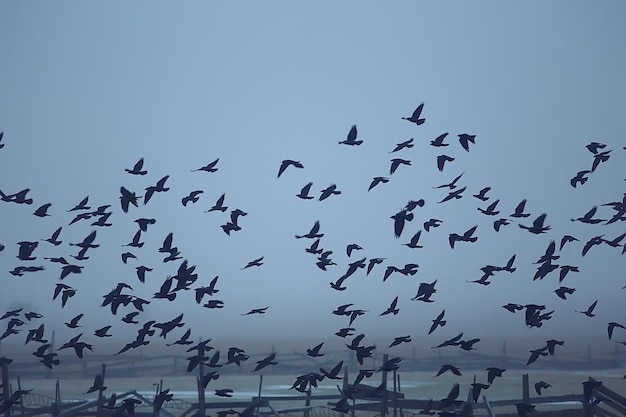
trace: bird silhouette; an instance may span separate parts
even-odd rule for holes
[[[462,147],[468,152],[469,152],[469,143],[475,144],[475,139],[476,135],[471,135],[467,134],[463,133],[465,134],[460,134],[458,135],[459,141]]]
[[[199,199],[199,197],[197,197],[205,191],[199,190],[194,190],[196,191],[192,191],[186,196],[181,199],[181,202],[183,206],[187,206],[188,203],[196,203]]]
[[[308,356],[315,357],[320,357],[325,355],[322,353],[320,353],[320,351],[324,343],[325,342],[322,342],[312,348],[307,348],[306,351]]]
[[[246,269],[255,266],[259,266],[263,265],[263,261],[264,257],[260,257],[250,261],[242,268],[240,269]]]
[[[540,397],[542,394],[542,390],[545,389],[549,388],[552,386],[544,381],[540,381],[534,384],[535,391]]]
[[[476,225],[466,231],[461,235],[452,232],[449,236],[449,245],[453,250],[455,246],[455,243],[459,241],[470,242],[476,242],[478,238],[473,235],[476,230],[478,226]]]
[[[402,117],[403,120],[406,120],[413,123],[417,125],[421,125],[425,122],[425,118],[421,118],[421,114],[423,110],[424,104],[425,103],[421,103],[413,112],[411,116],[407,117]]]
[[[387,183],[389,182],[389,178],[388,177],[384,177],[378,176],[373,178],[368,188],[368,192],[376,186],[381,183]]]
[[[321,194],[318,201],[322,201],[326,199],[332,195],[337,195],[341,194],[341,191],[337,190],[337,186],[334,184],[332,184],[320,192],[322,193]]]
[[[597,305],[598,300],[595,300],[586,310],[582,311],[577,310],[575,311],[581,313],[589,317],[593,317],[596,315],[593,312]]]
[[[276,353],[271,353],[271,354],[264,358],[258,361],[256,366],[253,371],[254,372],[258,371],[270,365],[276,365],[279,363],[278,362],[274,360],[276,356]]]
[[[444,143],[445,138],[447,137],[449,133],[447,132],[445,132],[430,142],[430,145],[436,147],[444,147],[450,145],[446,143]]]
[[[364,142],[361,140],[356,140],[357,136],[357,129],[356,125],[352,125],[352,126],[345,140],[339,142],[339,144],[344,144],[352,146],[357,146],[362,144]]]
[[[543,213],[534,220],[532,226],[527,226],[522,224],[518,224],[519,228],[525,229],[534,234],[541,234],[551,229],[551,226],[544,226],[544,224],[547,214]]]
[[[169,175],[166,175],[159,180],[155,186],[150,186],[146,188],[146,192],[144,196],[144,203],[142,204],[146,205],[151,198],[154,193],[157,192],[164,192],[169,191],[170,188],[166,187],[165,188],[165,183],[169,177]]]
[[[296,238],[301,239],[299,238],[304,238],[315,239],[323,237],[324,235],[323,233],[319,233],[320,227],[320,221],[316,220],[313,226],[308,233],[307,233],[303,235],[295,235]]]
[[[299,161],[296,161],[287,159],[282,161],[280,166],[279,169],[277,177],[280,177],[285,170],[290,166],[293,166],[297,168],[304,168],[303,164]]]
[[[511,217],[518,218],[523,218],[528,217],[531,215],[528,213],[524,213],[525,205],[527,201],[526,199],[523,199],[516,207],[514,210],[514,213],[510,215]]]
[[[576,175],[570,179],[570,185],[574,188],[576,188],[580,183],[580,185],[584,185],[587,181],[588,180],[588,176],[587,175],[592,172],[589,170],[582,170],[576,173]]]
[[[395,148],[389,153],[393,153],[401,150],[406,148],[410,148],[414,147],[413,140],[415,139],[411,138],[403,142],[396,144]]]
[[[390,217],[390,218],[394,220],[394,234],[397,239],[401,236],[406,221],[412,221],[414,216],[414,215],[406,210],[402,210],[397,213]]]
[[[455,366],[450,364],[443,364],[440,368],[435,376],[436,377],[442,375],[447,372],[450,372],[455,375],[459,376],[463,375],[462,374],[458,367]]]
[[[497,206],[500,200],[494,200],[488,207],[484,209],[478,208],[478,212],[479,211],[484,214],[490,216],[494,216],[500,213],[500,211],[496,210],[496,206]]]
[[[428,333],[429,335],[433,333],[438,327],[442,327],[446,325],[447,321],[442,319],[444,318],[445,312],[445,308],[433,321],[432,319],[432,324],[430,328]]]
[[[219,158],[216,159],[203,167],[197,169],[191,170],[192,172],[203,171],[207,172],[208,173],[213,173],[215,172],[219,169],[216,167],[219,160]]]
[[[127,213],[131,204],[136,207],[138,207],[138,200],[142,196],[137,196],[135,192],[132,192],[122,186],[120,189],[121,194],[120,199],[121,207],[124,213]]]
[[[53,204],[49,203],[46,203],[37,208],[33,214],[38,217],[46,217],[51,215],[47,213],[47,211],[50,207]]]
[[[392,301],[389,307],[379,315],[381,316],[390,314],[397,315],[399,311],[397,307],[398,300],[398,296],[396,296]]]
[[[126,172],[132,175],[146,175],[147,171],[143,169],[144,159],[140,158],[135,164],[132,169],[125,169]]]
[[[411,165],[411,161],[400,158],[393,158],[391,161],[391,165],[389,173],[392,175],[396,172],[397,168],[401,165]]]
[[[309,182],[304,186],[296,196],[300,198],[300,199],[307,200],[314,199],[314,197],[310,195],[309,195],[313,182]]]

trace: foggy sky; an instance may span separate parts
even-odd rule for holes
[[[0,4],[0,131],[5,132],[0,157],[0,188],[6,195],[29,187],[33,205],[0,204],[1,310],[26,306],[44,314],[47,332],[55,329],[61,338],[76,334],[61,324],[82,312],[82,333],[96,344],[92,331],[109,323],[121,347],[139,327],[119,321],[131,306],[114,316],[101,306],[102,297],[120,282],[130,283],[133,294],[152,301],[138,320],[168,321],[183,312],[186,325],[167,337],[170,343],[191,327],[193,339],[310,337],[329,340],[349,319],[330,314],[337,306],[349,303],[368,312],[354,321],[355,331],[375,337],[426,334],[434,318],[445,308],[448,324],[431,336],[437,342],[463,331],[470,337],[517,336],[566,338],[574,332],[605,336],[608,321],[623,322],[624,260],[621,247],[597,246],[581,257],[583,243],[599,234],[610,240],[625,232],[624,223],[588,225],[570,221],[598,205],[597,218],[608,219],[614,212],[602,204],[621,200],[626,188],[626,144],[621,127],[626,68],[622,44],[624,7],[618,3],[553,2],[546,4],[457,3],[453,6],[406,2],[384,5],[371,2],[319,3],[132,3],[39,3],[7,2]],[[173,303],[150,298],[183,261],[163,263],[157,250],[170,231],[185,260],[196,267],[199,287],[219,275],[216,298],[224,301],[224,309],[206,309],[195,303],[193,290],[180,292]],[[579,266],[562,284],[577,289],[566,301],[557,298],[558,271],[534,282],[535,264],[553,238],[558,243],[565,233],[579,238],[559,252],[558,264]],[[65,308],[51,296],[61,270],[42,258],[61,255],[85,269],[62,280],[78,291]],[[89,220],[69,225],[76,212],[66,212],[88,194],[91,207],[110,204],[112,227],[95,228]],[[514,315],[500,307],[508,302],[545,304],[555,315],[541,328],[526,328],[521,314]],[[315,267],[316,257],[303,251],[313,240],[293,238],[308,231],[317,219],[321,223],[322,245],[337,264],[324,271]],[[123,214],[118,200],[121,185],[141,195],[166,174],[169,189]],[[593,156],[584,146],[595,140],[614,150],[581,187],[571,188],[569,178],[591,167]],[[345,281],[346,291],[336,291],[328,286],[345,272],[349,263],[361,258],[387,258],[367,277],[362,269]],[[425,199],[399,239],[394,238],[392,216],[411,200]],[[503,265],[515,253],[515,273],[497,272],[488,286],[466,282],[480,278],[482,266]],[[494,232],[492,221],[509,215],[523,198],[531,215]],[[96,247],[86,261],[69,259],[78,249],[72,246],[97,228]],[[462,199],[438,204],[448,191],[434,188],[462,174],[458,187],[468,186]],[[144,248],[127,248],[140,217],[158,219],[142,237]],[[518,227],[546,212],[550,232],[536,236]],[[448,234],[463,232],[476,224],[478,241],[449,248]],[[419,250],[403,246],[431,217],[443,220],[441,227],[422,233]],[[385,266],[419,263],[415,276],[394,275],[382,283]],[[242,230],[226,235],[220,227],[236,207],[249,214],[239,220]],[[35,262],[17,260],[18,241],[39,241]],[[412,300],[421,282],[437,281],[433,304]],[[423,101],[425,123],[419,127],[404,120]],[[45,270],[16,277],[7,272],[19,265],[45,266]],[[148,175],[134,177],[124,172],[143,156]],[[498,199],[501,215],[489,218],[477,210]],[[339,145],[356,124],[361,146]],[[180,199],[193,190],[203,190],[198,203],[183,207]],[[277,179],[279,164],[286,159],[301,161],[305,169],[290,167]],[[205,213],[223,192],[229,211]],[[334,183],[342,193],[318,202],[320,191]],[[461,148],[457,134],[477,135],[468,153]],[[395,296],[399,296],[399,315],[380,316]],[[142,285],[134,273],[138,264],[154,268]],[[62,225],[59,248],[41,241]],[[390,159],[396,157],[412,161],[389,176]],[[295,195],[311,180],[313,201],[299,200]],[[455,158],[439,173],[435,157],[444,153]],[[216,173],[190,172],[219,158]],[[446,131],[448,147],[434,148],[428,143]],[[37,218],[31,212],[50,201],[50,217]],[[396,144],[414,137],[414,147],[390,154]],[[578,314],[597,299],[596,318]],[[367,191],[374,176],[388,176],[390,181]],[[119,255],[129,249],[139,258],[123,264]],[[348,258],[344,248],[352,242],[364,247]],[[251,309],[270,306],[265,315],[241,316]],[[264,265],[242,270],[246,263],[263,255]],[[489,202],[471,196],[489,185]],[[2,342],[23,343],[24,332]]]

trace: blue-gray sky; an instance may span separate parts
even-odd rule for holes
[[[208,310],[194,303],[193,291],[181,292],[173,303],[154,299],[140,319],[168,320],[182,312],[194,338],[307,336],[330,339],[348,320],[330,313],[337,306],[349,303],[368,312],[354,322],[357,332],[381,336],[425,335],[432,320],[444,308],[448,322],[439,335],[454,335],[461,331],[475,338],[497,335],[567,337],[573,328],[603,335],[609,321],[624,322],[624,259],[621,247],[595,246],[582,258],[582,247],[593,235],[613,239],[626,231],[623,223],[588,225],[570,221],[598,205],[597,217],[608,219],[614,212],[601,204],[622,200],[626,183],[622,98],[626,96],[626,56],[623,50],[625,5],[616,2],[472,3],[378,2],[187,2],[181,5],[163,2],[11,2],[0,3],[0,130],[4,132],[0,154],[0,188],[6,195],[29,187],[33,205],[0,204],[2,285],[0,307],[34,305],[45,317],[46,327],[71,336],[61,323],[82,311],[85,335],[110,322],[122,345],[136,328],[99,307],[103,296],[121,281],[134,286],[132,294],[149,299],[168,275],[175,274],[180,261],[165,263],[157,250],[168,233],[200,277],[193,287],[205,285],[217,274],[223,310]],[[89,250],[90,260],[70,262],[84,266],[83,273],[63,280],[78,291],[65,308],[51,298],[60,270],[42,257],[76,255],[76,244],[96,228],[98,248]],[[557,243],[567,233],[581,240],[565,246],[555,263],[580,267],[562,283],[577,290],[566,302],[555,296],[559,271],[533,282],[537,261],[553,238]],[[66,212],[88,194],[91,207],[110,204],[112,227],[97,228],[85,220],[69,226],[74,214]],[[525,327],[522,317],[500,307],[509,302],[545,304],[555,315],[541,329]],[[316,220],[321,221],[322,245],[337,264],[325,272],[315,267],[316,258],[303,250],[312,242],[293,238],[308,231]],[[119,201],[120,185],[139,194],[167,174],[168,193],[156,193],[148,204],[122,212]],[[594,156],[584,146],[595,140],[613,151],[581,187],[572,188],[568,182],[578,171],[590,169]],[[367,277],[362,269],[345,281],[347,290],[338,292],[328,286],[345,272],[349,262],[362,258],[387,258]],[[423,198],[427,204],[415,210],[400,239],[394,238],[392,216],[410,200]],[[486,264],[502,266],[515,253],[517,271],[496,273],[488,287],[465,281],[479,279]],[[434,188],[463,173],[458,187],[467,186],[463,199],[437,204],[448,191]],[[121,247],[132,239],[138,217],[158,219],[141,238],[147,243],[140,249]],[[494,232],[493,220],[508,216],[523,198],[530,216]],[[421,235],[421,250],[403,246],[428,218],[442,219],[443,225]],[[438,281],[434,304],[411,301],[420,282]],[[550,232],[536,236],[518,227],[546,212]],[[419,272],[411,277],[395,274],[382,283],[385,266],[419,263]],[[478,242],[448,247],[448,234],[461,233],[476,224]],[[227,236],[220,228],[235,207],[249,213],[239,221],[242,229]],[[39,241],[35,262],[17,260],[18,241]],[[46,270],[13,277],[8,271],[19,265],[45,266]],[[425,124],[417,126],[404,120],[423,101]],[[132,176],[123,171],[143,157],[147,176]],[[352,125],[357,126],[361,146],[341,145]],[[287,158],[303,162],[304,169],[289,168],[277,179],[279,164]],[[488,217],[477,211],[499,198],[500,217]],[[230,211],[205,213],[223,192]],[[319,192],[334,182],[342,193],[318,202]],[[203,190],[198,203],[183,207],[180,199],[193,190]],[[311,180],[314,200],[302,201],[294,195]],[[457,134],[477,135],[468,153],[461,148]],[[412,161],[389,176],[390,160],[396,156]],[[61,225],[60,247],[40,242]],[[142,285],[135,276],[135,265],[154,267]],[[435,158],[442,153],[456,158],[439,173]],[[378,316],[399,295],[398,316]],[[446,131],[449,147],[435,148],[429,142]],[[190,172],[219,158],[216,173]],[[414,137],[414,147],[390,154],[396,144]],[[50,217],[37,218],[31,212],[48,201]],[[484,203],[471,196],[489,185],[490,200]],[[388,176],[390,181],[367,192],[374,176]],[[598,298],[595,318],[578,314]],[[268,306],[266,315],[241,317],[250,309]],[[124,265],[119,255],[129,249],[139,258]],[[248,261],[263,256],[263,266],[241,270]],[[344,250],[350,242],[363,246],[348,259]]]

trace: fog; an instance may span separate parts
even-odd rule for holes
[[[342,342],[334,333],[347,326],[377,342],[408,335],[433,346],[463,331],[466,338],[518,340],[524,350],[538,348],[536,339],[607,339],[608,322],[624,323],[624,240],[596,245],[582,256],[584,245],[596,235],[610,242],[625,232],[623,218],[608,223],[617,212],[607,203],[623,202],[626,176],[622,114],[626,69],[622,5],[554,2],[543,6],[487,3],[447,6],[405,2],[389,6],[373,3],[261,4],[147,3],[120,4],[105,8],[99,3],[28,4],[11,2],[0,5],[0,132],[0,189],[7,197],[28,187],[32,205],[0,200],[1,313],[19,308],[25,325],[1,341],[3,347],[23,345],[28,330],[45,323],[45,335],[55,332],[58,345],[80,333],[97,350],[122,349],[146,322],[165,323],[183,313],[182,325],[164,337],[150,336],[152,346],[164,348],[191,329],[191,340],[310,340]],[[131,302],[114,313],[102,300],[120,282],[132,286],[122,293],[150,301],[129,325],[120,319],[136,309]],[[170,301],[154,297],[169,276],[175,276],[184,260],[198,277]],[[511,313],[501,307],[507,303],[544,305],[553,314],[538,327],[526,325],[523,312]],[[316,239],[294,238],[309,232],[319,220],[320,245],[334,262],[325,271],[316,266],[317,256],[305,251]],[[353,261],[384,258],[368,275],[363,267],[343,281],[343,291],[331,288]],[[552,239],[557,244],[552,263],[560,267],[538,280],[533,278]],[[410,202],[422,199],[397,239],[392,217]],[[76,215],[107,205],[109,226],[93,226],[99,215],[72,223]],[[504,267],[514,254],[514,272],[496,271],[487,286],[476,283],[487,265]],[[169,233],[181,259],[164,263],[165,254],[158,251]],[[60,279],[61,265],[44,258],[63,257],[82,271]],[[140,237],[143,247],[128,246],[138,229],[138,218],[156,219]],[[137,205],[122,211],[120,186],[141,196]],[[466,186],[461,198],[441,202],[451,190],[439,187],[461,175],[456,192]],[[437,282],[430,303],[414,299],[421,283]],[[64,305],[52,296],[59,282],[77,291]],[[419,264],[415,275],[397,273],[383,280],[386,267]],[[545,212],[547,231],[536,235],[523,228]],[[569,185],[579,171],[590,170],[603,151],[607,154],[583,184]],[[476,226],[475,241],[450,244],[449,237]],[[85,260],[75,259],[81,242],[93,231],[97,233]],[[195,291],[217,277],[216,292],[196,303]],[[331,312],[344,304],[365,311],[353,320]],[[38,242],[30,260],[18,260],[19,243]],[[248,213],[237,220],[240,231],[223,232],[235,208]],[[166,192],[155,192],[144,205],[147,189],[166,176]],[[339,144],[355,124],[360,145]],[[423,102],[421,126],[404,120]],[[596,205],[597,224],[575,222]],[[446,324],[428,335],[432,322],[444,309]],[[319,201],[321,191],[333,183],[341,193]],[[194,190],[202,191],[197,202],[183,206],[180,200]],[[467,152],[458,141],[461,134],[477,135]],[[310,201],[295,197],[308,182],[313,182]],[[301,161],[303,168],[290,166],[277,178],[282,160]],[[224,192],[226,211],[207,212]],[[18,277],[10,273],[16,267],[45,267]],[[127,173],[143,157],[146,176]],[[564,300],[553,292],[562,285],[576,290]],[[390,175],[391,158],[411,160]],[[106,341],[92,334],[105,325],[112,325]],[[433,147],[430,142],[447,131],[446,147]],[[498,216],[479,212],[498,199]],[[526,218],[510,216],[524,198]],[[69,329],[64,323],[81,313],[80,328]],[[43,241],[61,226],[58,246]],[[397,296],[398,314],[381,315]],[[141,265],[152,269],[141,283],[135,269]],[[69,211],[87,195],[89,210]],[[442,154],[455,158],[439,170],[436,160]],[[45,218],[32,215],[44,203],[51,203]],[[579,267],[558,282],[562,265]],[[419,249],[404,246],[420,230]],[[441,226],[425,231],[424,221],[441,219]],[[598,299],[594,318],[580,314]],[[218,159],[215,172],[194,171]],[[502,217],[510,221],[497,232],[492,223]],[[393,152],[396,145],[411,139],[413,147]],[[626,330],[616,328],[613,340],[626,340]],[[23,316],[29,310],[44,316],[29,322]],[[210,300],[222,300],[223,308],[202,307]],[[373,177],[389,178],[368,191]],[[472,197],[488,186],[487,201]],[[244,269],[248,262],[262,257],[262,265]],[[579,239],[559,247],[565,234]],[[604,145],[593,152],[585,147],[593,141]],[[573,353],[585,344],[565,344]],[[349,243],[362,247],[347,256]],[[121,261],[125,251],[137,257]],[[267,307],[264,314],[245,313]]]

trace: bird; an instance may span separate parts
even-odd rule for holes
[[[430,328],[428,333],[429,335],[433,333],[438,327],[442,327],[446,325],[447,321],[442,319],[444,318],[445,312],[445,308],[433,321],[432,319],[432,324]]]
[[[570,295],[574,293],[575,292],[575,288],[563,287],[565,286],[560,286],[558,289],[554,290],[558,297],[565,300],[566,299],[566,295]]]
[[[454,178],[451,182],[434,187],[432,187],[436,189],[443,188],[448,188],[451,190],[452,190],[456,188],[456,184],[464,174],[464,172],[461,173],[461,174]]]
[[[126,172],[132,175],[146,175],[148,171],[144,170],[143,171],[144,158],[140,158],[135,164],[133,168],[131,169],[125,169]]]
[[[314,199],[314,197],[310,195],[309,195],[313,182],[309,182],[309,183],[302,187],[300,191],[296,196],[301,199],[305,200],[309,200]]]
[[[499,232],[502,227],[511,224],[511,222],[509,219],[505,218],[501,218],[496,220],[495,220],[493,224],[494,230],[497,232]]]
[[[320,192],[322,193],[321,194],[318,201],[322,201],[326,199],[332,195],[337,195],[341,194],[341,190],[337,190],[337,188],[336,184],[332,184]]]
[[[570,235],[564,235],[561,240],[559,250],[562,250],[565,245],[565,244],[580,240],[575,237]]]
[[[413,142],[414,138],[411,138],[403,142],[396,144],[395,148],[389,153],[393,153],[401,150],[406,148],[410,148],[414,147],[414,146]]]
[[[459,141],[462,147],[468,152],[469,152],[469,143],[475,144],[475,139],[476,135],[471,135],[463,133],[458,135]]]
[[[616,322],[609,322],[607,326],[608,338],[610,341],[611,339],[615,328],[617,328],[626,329],[626,326]]]
[[[460,199],[463,197],[462,194],[466,189],[468,187],[463,187],[463,188],[449,192],[448,195],[438,202],[436,203],[440,204],[443,203],[452,199]]]
[[[139,218],[139,219],[134,220],[138,225],[140,230],[143,232],[147,232],[149,224],[150,225],[152,225],[156,223],[156,219]]]
[[[440,226],[443,222],[444,221],[435,218],[431,218],[423,224],[424,228],[424,230],[428,233],[431,228],[435,228]]]
[[[379,315],[381,316],[391,314],[397,315],[399,311],[397,307],[398,300],[398,296],[396,296],[392,301],[389,307]]]
[[[461,235],[454,233],[449,234],[449,244],[452,249],[454,249],[455,243],[459,241],[470,242],[476,242],[478,238],[473,235],[477,228],[477,224],[469,229]]]
[[[423,246],[422,245],[418,245],[419,239],[420,239],[422,230],[418,230],[412,237],[408,243],[403,243],[403,245],[413,249],[418,248],[423,248]]]
[[[537,395],[541,396],[542,394],[542,389],[546,389],[551,387],[551,385],[550,384],[545,382],[546,381],[540,381],[536,383],[535,382],[534,387],[537,394]]]
[[[312,348],[307,348],[306,351],[308,356],[315,357],[320,357],[325,355],[322,353],[320,353],[320,351],[324,343],[325,342],[322,342]]]
[[[215,172],[219,169],[216,167],[219,160],[219,158],[216,159],[203,167],[197,169],[191,170],[192,172],[203,171],[207,172],[208,173],[213,173]]]
[[[357,129],[356,125],[352,125],[352,126],[345,140],[339,142],[339,144],[344,144],[352,146],[357,146],[362,144],[364,142],[361,140],[356,140],[357,136]]]
[[[526,199],[523,199],[516,207],[514,210],[514,213],[509,216],[511,217],[518,218],[522,218],[529,217],[531,213],[524,213],[525,205],[527,201]]]
[[[472,388],[471,393],[473,402],[477,404],[479,397],[480,399],[480,394],[481,390],[490,388],[490,385],[481,383],[473,382],[475,383],[470,384]]]
[[[47,213],[47,211],[50,207],[53,204],[51,203],[46,203],[37,208],[33,214],[38,217],[46,217],[51,215]]]
[[[104,338],[105,337],[112,337],[112,335],[110,334],[108,334],[108,332],[112,326],[111,325],[107,325],[103,327],[94,331],[94,335],[98,337]]]
[[[279,363],[275,361],[274,360],[276,356],[276,353],[271,353],[271,354],[264,358],[258,361],[256,366],[253,371],[254,372],[258,371],[270,365],[276,365]]]
[[[181,199],[181,202],[183,206],[187,206],[188,203],[196,203],[199,199],[199,197],[197,197],[205,191],[199,190],[195,190],[193,191],[192,191],[186,196]]]
[[[449,156],[444,154],[440,155],[436,158],[437,162],[437,166],[439,171],[442,172],[444,168],[446,162],[451,162],[455,160],[455,158]]]
[[[501,377],[502,375],[505,371],[505,369],[497,367],[489,367],[485,369],[488,371],[487,380],[489,385],[490,384],[491,385],[496,377]]]
[[[121,196],[119,197],[120,199],[121,207],[124,213],[127,213],[131,204],[136,207],[138,207],[138,203],[137,200],[142,196],[137,196],[135,192],[132,192],[125,188],[126,187],[121,186],[120,189]]]
[[[587,174],[591,173],[591,171],[589,170],[582,170],[576,173],[576,175],[570,179],[570,185],[574,188],[576,188],[580,183],[580,185],[584,185],[587,181],[588,179]]]
[[[477,193],[472,196],[482,201],[486,201],[490,199],[486,195],[486,193],[490,191],[491,189],[492,188],[488,186],[483,188]]]
[[[89,394],[98,391],[102,391],[106,390],[107,386],[104,386],[104,381],[100,373],[97,373],[95,376],[94,381],[92,385],[84,394]]]
[[[440,368],[435,376],[436,377],[440,376],[446,372],[450,372],[454,374],[454,375],[461,376],[462,374],[458,367],[455,366],[450,364],[443,364]]]
[[[303,235],[296,235],[294,236],[298,239],[303,238],[315,239],[323,237],[324,235],[323,233],[319,233],[320,228],[320,224],[319,220],[316,220],[313,226],[308,233],[307,233]]]
[[[402,164],[403,165],[411,165],[411,161],[409,160],[404,159],[400,158],[393,158],[391,161],[391,165],[390,169],[389,174],[392,175],[396,172],[397,168]]]
[[[408,212],[407,210],[403,209],[397,213],[390,217],[390,218],[394,220],[394,234],[396,238],[400,237],[404,228],[405,221],[412,221],[414,216],[413,213]]]
[[[597,224],[606,221],[606,219],[603,219],[593,218],[596,212],[598,207],[597,206],[593,206],[590,210],[586,212],[583,216],[575,219],[571,217],[571,221],[577,221],[588,224]]]
[[[63,241],[58,240],[58,238],[62,229],[62,227],[58,227],[53,233],[50,238],[44,239],[41,240],[48,242],[53,245],[58,246],[63,243],[61,242]]]
[[[408,336],[403,336],[395,337],[391,344],[387,347],[393,347],[398,345],[402,343],[410,343],[411,341],[411,337],[407,335]]]
[[[368,192],[374,188],[376,186],[381,183],[387,183],[389,182],[389,178],[388,177],[376,176],[375,178],[374,176],[368,188]]]
[[[594,310],[597,305],[598,300],[595,300],[586,310],[582,311],[577,310],[575,311],[581,313],[589,317],[594,317],[595,315],[595,313],[593,313]]]
[[[281,162],[278,173],[277,178],[279,178],[282,174],[289,166],[293,166],[296,168],[304,168],[303,164],[299,161],[292,160],[286,159]]]
[[[263,261],[264,257],[263,256],[250,261],[242,268],[240,269],[246,269],[255,266],[259,266],[263,265]]]
[[[500,200],[499,199],[494,201],[485,209],[478,208],[478,212],[479,211],[484,214],[490,216],[494,216],[500,213],[500,211],[496,210],[496,206],[497,206]]]
[[[242,314],[242,316],[256,314],[265,314],[266,312],[269,307],[265,307],[263,308],[258,308],[252,309],[246,313],[244,314]]]
[[[450,144],[444,143],[444,139],[448,136],[449,132],[445,132],[441,134],[436,138],[430,142],[430,145],[436,147],[444,147],[449,145]]]
[[[558,346],[563,346],[565,342],[560,340],[551,339],[546,341],[546,346],[549,355],[554,356],[555,354],[555,348],[558,344]]]
[[[425,119],[420,117],[423,110],[424,105],[423,101],[413,112],[411,116],[407,117],[402,117],[403,120],[406,120],[413,123],[417,125],[422,125],[425,121]]]
[[[79,314],[73,318],[68,322],[65,323],[65,325],[69,328],[74,328],[83,327],[78,325],[79,320],[85,315],[81,313],[82,314]]]
[[[348,257],[350,257],[353,251],[356,250],[362,250],[363,248],[357,244],[351,243],[353,244],[348,244],[346,247],[346,253]]]
[[[144,196],[144,203],[142,204],[146,205],[151,198],[155,191],[156,192],[164,192],[169,191],[170,187],[165,187],[165,183],[169,177],[169,175],[166,175],[159,180],[158,180],[156,185],[154,186],[149,186],[145,188],[146,192]]]
[[[525,229],[534,234],[541,234],[551,229],[551,226],[544,226],[544,224],[547,214],[543,213],[534,220],[532,226],[527,226],[522,224],[518,224],[519,228]]]

